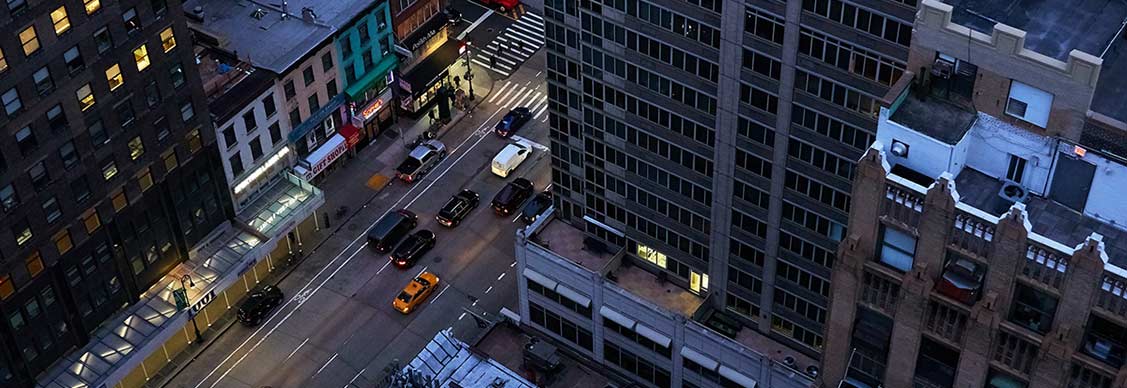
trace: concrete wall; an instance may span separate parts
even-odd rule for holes
[[[328,43],[316,49],[314,53],[306,57],[298,64],[289,69],[287,74],[282,75],[275,86],[276,92],[285,103],[279,105],[280,113],[288,116],[293,109],[298,109],[302,120],[308,119],[313,112],[310,108],[308,102],[310,95],[317,94],[319,105],[324,106],[334,96],[328,94],[327,85],[330,80],[335,81],[337,86],[337,93],[343,92],[344,84],[339,74],[341,64],[335,51],[335,45]],[[326,72],[322,65],[322,56],[328,54],[334,58],[334,66]],[[303,77],[303,71],[311,66],[314,73],[314,82],[306,86]],[[293,98],[286,99],[284,90],[286,82],[293,82],[296,94]],[[291,128],[299,126],[300,122],[290,122]],[[338,127],[342,124],[336,121]]]
[[[956,145],[948,144],[916,131],[893,121],[889,120],[889,110],[881,107],[881,118],[878,124],[876,139],[883,145],[890,164],[903,164],[929,176],[937,176],[946,171],[956,175],[965,166],[967,155],[967,146],[965,137]],[[909,146],[908,154],[906,158],[893,155],[889,150],[895,140],[901,142]]]
[[[1015,127],[998,118],[980,114],[978,123],[973,127],[964,141],[970,144],[970,151],[967,158],[967,165],[977,170],[999,179],[1005,179],[1011,154],[1021,157],[1027,160],[1022,186],[1029,188],[1033,193],[1044,194],[1047,190],[1053,151],[1054,139]]]
[[[1116,225],[1127,225],[1127,207],[1123,206],[1123,191],[1127,186],[1127,167],[1119,162],[1107,159],[1095,152],[1088,152],[1081,159],[1096,166],[1095,172],[1084,211],[1085,215],[1094,217]],[[1057,151],[1074,156],[1072,144],[1061,144],[1057,147]]]
[[[241,208],[239,200],[242,196],[235,192],[236,185],[246,179],[248,175],[267,160],[279,149],[289,144],[286,140],[292,128],[287,114],[281,107],[286,106],[280,88],[270,87],[231,117],[228,121],[216,124],[217,141],[224,173],[233,197],[236,211]],[[260,138],[263,153],[257,160],[253,159],[250,143]],[[244,114],[253,111],[256,127],[248,130],[243,119]],[[242,171],[237,175],[233,174],[232,156],[240,154]],[[263,100],[273,99],[276,111],[270,116],[266,116]],[[226,144],[224,132],[227,128],[233,128],[237,141],[233,144]],[[276,123],[279,127],[281,139],[273,138],[269,128]],[[253,191],[253,187],[249,187],[243,191]],[[259,179],[258,185],[267,179]]]

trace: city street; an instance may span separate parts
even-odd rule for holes
[[[504,306],[515,310],[514,232],[525,224],[512,216],[502,218],[494,214],[488,204],[505,183],[522,176],[532,180],[538,193],[550,182],[547,117],[547,89],[543,81],[544,53],[538,51],[507,79],[497,79],[479,106],[440,138],[450,151],[446,159],[423,179],[410,184],[395,180],[370,202],[353,204],[360,209],[337,234],[330,237],[278,286],[286,295],[286,302],[258,327],[231,326],[166,386],[173,387],[319,387],[370,386],[382,377],[383,369],[393,360],[409,360],[436,332],[451,327],[458,337],[471,338],[480,330],[465,308],[495,313]],[[428,229],[436,233],[438,244],[413,267],[402,270],[390,265],[386,254],[377,254],[364,239],[366,231],[387,211],[407,208],[419,215],[418,229]],[[425,270],[440,276],[440,286],[418,310],[406,316],[392,309],[392,300],[413,277]],[[450,229],[438,225],[433,216],[451,196],[465,188],[481,194],[481,203],[460,226]],[[489,171],[490,160],[506,144],[519,138],[534,142],[535,151],[508,179],[499,178]],[[501,139],[492,133],[493,126],[508,112],[510,108],[526,105],[534,116],[511,140]],[[362,153],[349,164],[383,163],[380,173],[391,177],[398,161],[379,161],[376,154]],[[321,186],[329,198],[341,188]],[[345,184],[365,185],[363,178]]]

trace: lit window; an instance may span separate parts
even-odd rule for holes
[[[190,152],[194,154],[202,148],[202,141],[199,129],[195,129],[190,131],[186,137],[188,141],[187,142]]]
[[[112,204],[115,210],[115,211],[119,212],[127,206],[128,202],[127,198],[123,189],[118,189],[112,197]]]
[[[0,300],[4,300],[11,296],[15,292],[15,288],[13,283],[8,275],[3,275],[5,276],[0,276]]]
[[[666,268],[667,263],[667,259],[666,255],[659,252],[647,246],[642,245],[638,243],[637,250],[637,255],[658,266],[662,268]]]
[[[160,32],[160,37],[162,42],[162,46],[165,52],[169,52],[171,50],[176,47],[176,42],[172,28],[173,27],[169,27]]]
[[[116,166],[116,162],[110,159],[103,167],[103,176],[106,181],[110,180],[117,175],[118,169]]]
[[[146,45],[142,45],[133,51],[133,52],[138,71],[142,71],[146,69],[150,66],[150,61],[148,55]]]
[[[2,50],[0,50],[0,72],[7,70],[8,66]]]
[[[61,255],[66,253],[73,247],[73,243],[69,231],[64,229],[55,235],[53,239],[55,243],[56,247]]]
[[[154,185],[154,184],[151,172],[147,167],[137,176],[137,181],[140,188],[141,192],[145,192]]]
[[[12,229],[17,245],[22,245],[28,241],[33,235],[31,228],[26,219],[24,219],[16,222]]]
[[[19,36],[25,55],[30,55],[36,52],[40,47],[34,26],[30,26],[19,33]]]
[[[91,234],[100,228],[101,225],[99,216],[95,208],[91,208],[82,217],[84,227],[87,232]]]
[[[140,136],[136,136],[128,142],[128,147],[130,151],[130,157],[132,160],[136,160],[144,154],[144,145],[142,140]]]
[[[100,0],[83,0],[84,4],[85,12],[88,14],[92,14],[100,9]]]
[[[38,251],[33,251],[25,261],[25,264],[29,274],[33,278],[42,272],[45,267],[44,266],[41,256]]]
[[[107,69],[105,73],[109,85],[109,89],[112,91],[115,90],[123,84],[123,78],[118,64],[114,64],[114,65]]]
[[[178,161],[177,156],[174,149],[168,151],[163,157],[165,165],[166,171],[171,171],[178,167]]]
[[[76,91],[76,96],[79,102],[82,111],[86,111],[95,104],[95,99],[91,89],[90,84],[85,84]]]
[[[64,6],[60,6],[60,7],[53,11],[52,11],[50,15],[54,26],[54,29],[57,35],[61,35],[62,34],[70,29],[71,25],[68,18],[66,10]]]

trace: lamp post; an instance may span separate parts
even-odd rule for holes
[[[467,40],[466,44],[466,48],[465,52],[463,56],[463,65],[466,69],[465,73],[463,78],[466,80],[469,85],[469,94],[468,98],[472,102],[475,98],[472,81],[474,77],[472,70],[471,64],[472,48],[472,42]]]
[[[186,274],[179,278],[179,279],[186,296],[187,288],[192,287],[194,288],[194,283],[189,275]],[[202,335],[199,329],[195,318],[195,314],[189,311],[191,322],[192,322],[197,343],[202,340]],[[187,286],[184,284],[187,283]]]

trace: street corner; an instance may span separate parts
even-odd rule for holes
[[[366,186],[375,191],[378,192],[382,191],[390,182],[390,177],[382,174],[374,174],[366,181]]]

